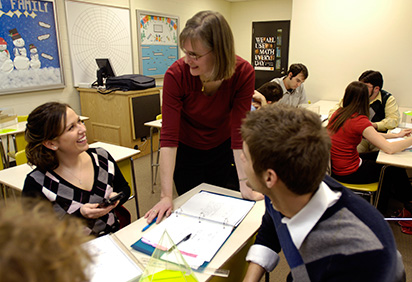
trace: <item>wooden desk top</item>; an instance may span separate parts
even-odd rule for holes
[[[27,174],[31,172],[34,169],[26,163],[18,166],[11,167],[6,169],[0,170],[0,183],[5,185],[18,191],[22,191],[24,184],[25,179]],[[97,142],[89,145],[92,148],[101,147],[107,150],[112,156],[116,162],[118,162],[131,157],[138,154],[141,151],[133,149],[116,145],[101,142]]]
[[[390,165],[395,166],[407,168],[412,168],[412,151],[408,150],[400,152],[393,154],[387,154],[380,150],[376,162],[382,164]]]
[[[152,94],[157,91],[159,94],[163,87],[152,87],[154,88],[150,88],[141,90],[137,90],[123,91],[119,90],[108,93],[110,94],[105,94],[105,96],[108,95],[115,95],[126,96],[131,95],[136,96],[141,95]],[[77,88],[77,89],[81,94],[88,93],[97,94],[101,95],[96,88]],[[103,92],[107,90],[103,89],[102,89]]]
[[[111,144],[102,142],[96,142],[88,145],[90,146],[88,147],[95,148],[99,147],[103,148],[109,152],[117,163],[123,160],[134,156],[140,153],[140,150],[138,150],[126,147]]]
[[[260,226],[262,217],[264,213],[265,209],[264,201],[258,201],[241,223],[234,231],[209,264],[208,267],[214,268],[218,269],[241,249],[246,243],[250,239],[254,236]],[[133,244],[142,237],[142,228],[147,225],[146,220],[147,219],[141,218],[115,233],[118,238],[133,255],[137,258],[146,257],[147,259],[148,256],[131,248],[132,243]],[[203,183],[177,198],[173,201],[175,210],[178,208],[190,198],[201,190],[205,190],[237,197],[241,197],[240,192],[234,191]],[[211,280],[212,276],[211,275],[199,272],[195,272],[196,277],[198,278],[199,282]],[[154,227],[152,225],[149,229]]]
[[[339,103],[339,101],[333,100],[320,100],[310,105],[315,106],[319,106],[320,109],[319,114],[324,115],[329,115],[329,111],[334,107],[335,107],[335,105]]]
[[[162,119],[158,119],[160,120],[155,120],[148,122],[144,123],[145,126],[148,126],[156,128],[161,128],[162,126]]]
[[[0,138],[3,137],[20,133],[24,132],[26,128],[26,121],[22,122],[19,122],[13,125],[9,126],[8,126],[5,128],[2,129],[11,129],[14,131],[11,131],[0,133]]]

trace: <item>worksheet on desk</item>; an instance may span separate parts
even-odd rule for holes
[[[172,214],[166,219],[162,221],[159,225],[147,232],[142,238],[143,242],[154,247],[163,247],[158,245],[165,231],[166,230],[173,242],[178,245],[177,247],[182,254],[187,263],[194,269],[196,269],[202,265],[205,261],[210,261],[226,240],[230,235],[233,229],[231,226],[225,226],[221,224],[206,220],[200,220],[196,218],[180,214]],[[180,241],[189,234],[192,236],[186,241],[179,243]]]
[[[88,268],[87,271],[91,282],[112,281],[122,282],[131,281],[138,281],[138,280],[142,273],[142,269],[126,254],[110,235],[106,235],[87,242],[82,245],[92,256],[93,262]]]
[[[389,142],[395,142],[400,141],[405,139],[406,138],[400,137],[398,138],[385,139]],[[412,149],[412,146],[410,146],[406,148],[403,150],[408,150]]]

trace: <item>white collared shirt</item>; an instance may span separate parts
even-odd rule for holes
[[[341,196],[341,192],[333,191],[322,181],[318,189],[307,204],[295,215],[291,218],[283,217],[282,223],[286,224],[293,242],[298,250],[300,248],[304,240],[319,220],[326,210],[338,201]],[[251,246],[246,257],[246,261],[250,261],[263,267],[268,272],[272,271],[275,268],[279,261],[279,257],[277,253],[265,246],[256,244]]]
[[[306,237],[316,224],[327,209],[333,205],[341,197],[341,192],[332,191],[324,182],[321,182],[319,188],[312,197],[310,201],[295,215],[291,218],[282,217],[282,223],[286,224],[292,239],[297,249],[299,249],[302,243]]]

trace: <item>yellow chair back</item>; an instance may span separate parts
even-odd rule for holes
[[[27,121],[28,117],[28,115],[22,115],[17,117],[19,123],[20,122]]]
[[[27,163],[27,158],[25,152],[25,150],[20,150],[22,151],[18,151],[15,156],[16,165],[20,165],[26,163]]]

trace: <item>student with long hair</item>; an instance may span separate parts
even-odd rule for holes
[[[63,218],[68,215],[75,216],[82,219],[86,225],[87,234],[98,236],[119,230],[120,223],[115,213],[116,206],[125,203],[130,194],[130,188],[113,158],[104,148],[89,148],[86,136],[86,127],[70,106],[66,104],[55,102],[50,102],[39,106],[29,114],[26,128],[25,137],[27,141],[26,152],[28,163],[37,167],[27,175],[22,192],[23,196],[36,197],[50,201],[59,218]],[[113,205],[103,207],[98,204],[104,200],[116,195],[121,192],[125,193],[125,197]]]
[[[377,182],[383,165],[376,163],[378,152],[359,154],[357,150],[358,144],[362,141],[362,137],[366,139],[374,145],[386,153],[391,154],[401,151],[412,145],[412,138],[408,137],[403,140],[395,142],[389,142],[385,139],[403,137],[410,135],[411,129],[404,129],[397,133],[381,133],[376,130],[369,119],[369,94],[367,86],[364,83],[355,81],[348,85],[345,91],[342,106],[332,116],[327,127],[329,131],[332,143],[331,152],[331,159],[332,177],[342,182],[347,183],[363,184]],[[401,168],[393,167],[388,167],[385,173],[382,199],[379,203],[378,207],[382,213],[386,210],[387,200],[385,196],[389,191],[389,186],[396,188],[396,192],[401,199],[412,199],[412,189],[405,170]]]

